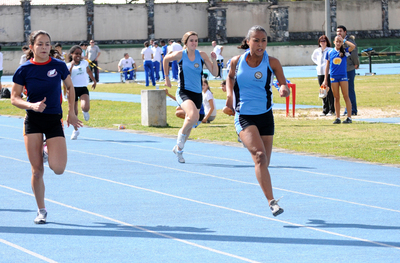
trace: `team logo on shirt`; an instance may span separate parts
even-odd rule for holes
[[[262,73],[258,71],[258,73],[257,71],[254,75],[256,79],[260,79],[264,76],[263,75]]]
[[[53,77],[57,76],[57,72],[56,69],[51,69],[53,70],[49,70],[47,73],[48,78],[49,77]]]
[[[342,61],[342,59],[338,57],[333,59],[333,64],[338,65],[340,65]]]
[[[196,68],[198,68],[200,65],[197,63],[195,63],[194,66]]]

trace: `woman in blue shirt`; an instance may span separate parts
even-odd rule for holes
[[[173,151],[176,155],[179,163],[184,163],[183,152],[184,145],[190,134],[192,127],[196,124],[199,119],[199,113],[202,103],[202,83],[203,65],[205,64],[213,76],[217,76],[218,72],[218,67],[216,59],[216,55],[213,51],[211,54],[211,61],[205,52],[197,50],[198,42],[198,36],[196,32],[190,31],[185,33],[182,39],[182,43],[184,43],[184,49],[170,53],[164,58],[163,62],[165,77],[165,86],[171,87],[171,84],[169,76],[169,62],[174,61],[178,61],[178,88],[176,92],[176,98],[179,105],[184,111],[186,116],[182,127],[178,133],[177,144],[173,149]]]
[[[26,116],[24,122],[24,140],[29,160],[31,164],[32,178],[31,180],[32,188],[38,207],[38,212],[34,222],[38,224],[46,223],[47,213],[44,200],[45,188],[43,177],[44,171],[43,163],[44,159],[43,135],[46,135],[46,142],[49,167],[57,174],[62,174],[65,169],[67,161],[67,150],[62,121],[61,94],[61,79],[69,92],[68,101],[68,105],[67,124],[76,127],[81,127],[82,123],[77,117],[74,110],[75,100],[75,91],[71,80],[70,73],[65,63],[61,60],[55,59],[50,56],[51,50],[50,36],[47,32],[40,30],[31,33],[29,40],[29,44],[30,51],[27,56],[28,61],[19,67],[14,74],[11,101],[14,106],[26,110]],[[20,95],[25,85],[27,92],[27,101],[23,100]]]
[[[253,26],[248,32],[247,36],[239,48],[245,50],[250,49],[242,55],[232,58],[231,65],[226,83],[227,91],[227,96],[226,107],[235,113],[235,128],[241,140],[251,154],[255,165],[255,171],[257,179],[267,199],[273,215],[276,216],[284,212],[278,204],[273,195],[271,177],[268,168],[270,161],[272,150],[274,130],[274,121],[272,109],[272,84],[275,75],[280,85],[279,93],[281,97],[288,97],[291,91],[288,89],[282,67],[278,59],[268,56],[266,51],[267,43],[267,34],[264,28],[260,26]]]
[[[348,90],[347,67],[347,57],[350,56],[350,52],[355,49],[355,45],[349,41],[347,41],[348,47],[345,50],[344,45],[346,40],[339,35],[335,37],[334,43],[335,47],[329,51],[326,55],[326,60],[327,60],[325,72],[325,78],[323,84],[326,88],[327,87],[329,75],[330,73],[331,86],[334,97],[334,104],[335,108],[336,118],[333,124],[341,124],[340,115],[340,99],[339,86],[340,86],[346,105],[347,113],[348,117],[343,123],[347,124],[352,123],[351,114],[352,110],[351,102],[349,96]]]

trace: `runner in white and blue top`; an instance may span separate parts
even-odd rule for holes
[[[250,152],[255,165],[255,171],[257,179],[267,199],[273,215],[276,216],[283,213],[283,209],[278,205],[278,201],[274,199],[270,174],[268,168],[270,161],[272,150],[274,130],[274,121],[272,109],[272,86],[274,74],[280,84],[279,93],[281,97],[286,97],[290,95],[281,64],[276,58],[269,57],[266,51],[267,43],[267,34],[264,28],[260,26],[253,26],[248,33],[240,48],[245,50],[249,48],[243,55],[232,58],[231,65],[226,84],[227,90],[227,98],[226,107],[232,111],[235,110],[235,128],[241,140]]]
[[[173,61],[178,61],[179,66],[178,77],[178,88],[176,94],[176,99],[179,105],[184,111],[186,116],[182,127],[178,133],[177,144],[173,149],[173,151],[176,155],[180,163],[186,162],[182,156],[184,145],[190,134],[192,127],[196,124],[199,119],[199,112],[202,102],[202,85],[203,65],[205,64],[212,75],[217,76],[218,72],[218,67],[216,59],[216,55],[213,51],[211,54],[211,61],[205,52],[197,50],[198,42],[198,36],[196,32],[190,31],[185,33],[182,39],[182,43],[184,43],[184,49],[179,51],[174,51],[166,56],[163,61],[163,65],[165,76],[165,86],[171,87],[171,84],[169,76],[169,63]]]

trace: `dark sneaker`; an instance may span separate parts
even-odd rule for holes
[[[344,121],[342,122],[345,124],[347,124],[352,123],[352,119],[350,118],[348,118]]]
[[[275,217],[283,213],[285,211],[278,205],[278,201],[277,201],[274,199],[272,199],[269,204],[270,208],[272,213]]]
[[[335,119],[336,120],[332,123],[335,124],[340,124],[341,122],[340,118],[339,118]]]

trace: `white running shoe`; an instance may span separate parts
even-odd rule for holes
[[[84,118],[85,121],[88,121],[90,119],[90,115],[89,112],[86,112],[82,111]]]
[[[38,216],[34,219],[34,223],[37,224],[45,224],[46,222],[47,216],[47,212],[45,211],[40,211],[43,210],[44,209],[41,209],[41,210],[38,210],[37,215]]]
[[[172,151],[175,153],[176,157],[177,156],[179,164],[180,163],[185,163],[185,159],[183,157],[183,153],[182,149],[180,152],[178,149],[178,145],[174,146],[174,147]]]
[[[279,199],[277,202],[275,199],[272,199],[269,204],[270,208],[272,213],[275,217],[283,213],[284,211],[278,204]]]
[[[48,153],[47,146],[46,142],[44,142],[43,147],[43,163],[47,163],[48,161]]]
[[[80,133],[79,130],[74,130],[71,136],[71,140],[76,140]]]
[[[183,150],[185,142],[187,141],[187,135],[185,135],[179,132],[178,134],[177,143],[178,147]]]

